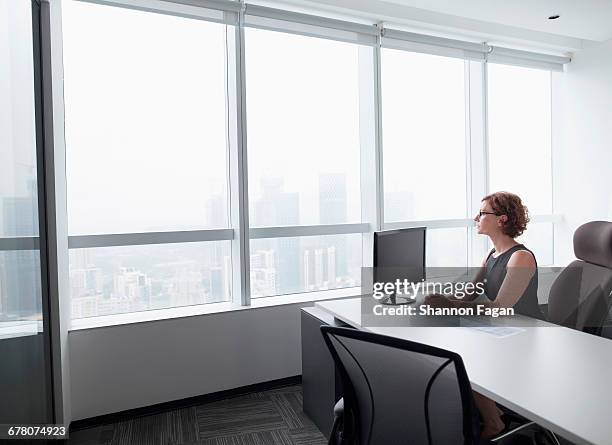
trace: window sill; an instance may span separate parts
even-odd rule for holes
[[[210,315],[230,312],[250,310],[286,305],[353,297],[361,293],[361,287],[359,287],[293,294],[252,299],[250,306],[244,306],[231,302],[212,303],[207,304],[146,311],[78,319],[72,320],[70,331],[92,329],[113,326],[157,321],[162,320],[205,315]]]
[[[24,320],[22,321],[4,321],[0,322],[0,340],[36,335],[43,332],[43,328],[42,321],[34,320]]]

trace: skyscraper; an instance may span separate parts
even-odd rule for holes
[[[319,177],[319,211],[321,224],[342,224],[347,222],[347,197],[346,174],[321,174]],[[347,241],[344,235],[333,236],[333,247],[335,247],[334,262],[334,275],[345,276],[348,274],[348,256]]]
[[[314,289],[314,281],[313,272],[314,268],[313,261],[314,259],[311,250],[306,249],[303,254],[303,267],[304,271],[303,273],[305,290],[309,291]]]
[[[321,224],[341,224],[347,222],[347,197],[346,174],[321,174],[319,177],[319,211]]]
[[[328,289],[332,289],[336,287],[336,273],[335,269],[336,265],[335,250],[335,246],[330,246],[326,248],[313,248],[305,249],[303,253],[303,262],[304,286],[307,291],[321,290]]]
[[[139,308],[138,310],[148,309],[150,305],[151,289],[151,280],[143,273],[132,267],[121,267],[119,271],[113,278],[114,296],[122,299],[126,299],[135,306]]]
[[[299,194],[295,192],[283,192],[283,178],[267,177],[261,180],[262,196],[255,204],[252,226],[289,226],[299,224]],[[276,284],[277,288],[277,293],[282,294],[298,292],[303,289],[300,271],[299,239],[293,238],[280,238],[270,242],[270,248],[276,250],[277,264]]]
[[[22,318],[31,317],[41,312],[41,296],[40,255],[38,250],[19,250],[2,252],[4,263],[5,276],[1,277],[4,284],[1,294],[3,299],[2,306],[3,312],[9,316]],[[37,215],[35,181],[30,181],[30,196],[16,197],[6,197],[2,200],[4,237],[30,237],[38,234],[38,213]]]

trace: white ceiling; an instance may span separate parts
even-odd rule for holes
[[[488,22],[587,40],[602,41],[612,39],[612,0],[385,0],[387,2],[460,17]],[[548,20],[547,17],[556,13],[562,17],[556,20]]]
[[[304,12],[325,11],[333,17],[352,20],[358,18],[365,22],[381,21],[390,26],[410,31],[481,42],[513,48],[567,55],[612,39],[612,0],[329,0],[246,0],[255,3],[288,5]],[[548,20],[549,15],[560,14],[558,20]]]

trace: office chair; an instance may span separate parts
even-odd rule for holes
[[[593,221],[582,225],[575,231],[573,239],[574,252],[577,259],[571,263],[561,272],[552,285],[549,295],[548,306],[548,321],[567,327],[597,335],[601,334],[603,325],[608,316],[612,286],[612,222],[600,221]]]
[[[574,252],[577,259],[564,268],[552,284],[549,294],[548,305],[548,322],[596,335],[601,335],[602,326],[608,317],[612,287],[612,222],[594,221],[583,224],[575,231],[573,239]],[[502,407],[505,412],[506,419],[523,429],[536,424]],[[556,445],[559,441],[553,432],[541,428],[542,433],[550,438]],[[507,437],[507,432],[498,436],[496,441]]]
[[[474,416],[476,410],[469,381],[461,357],[453,352],[421,344],[352,329],[327,326],[322,326],[321,331],[332,355],[341,378],[344,398],[339,401],[335,411],[338,416],[335,421],[329,444],[385,445],[402,444],[428,445],[477,444],[479,436],[478,418]]]

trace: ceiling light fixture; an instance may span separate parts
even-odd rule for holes
[[[550,20],[555,20],[560,18],[560,15],[556,14],[554,15],[552,15],[547,18]]]

